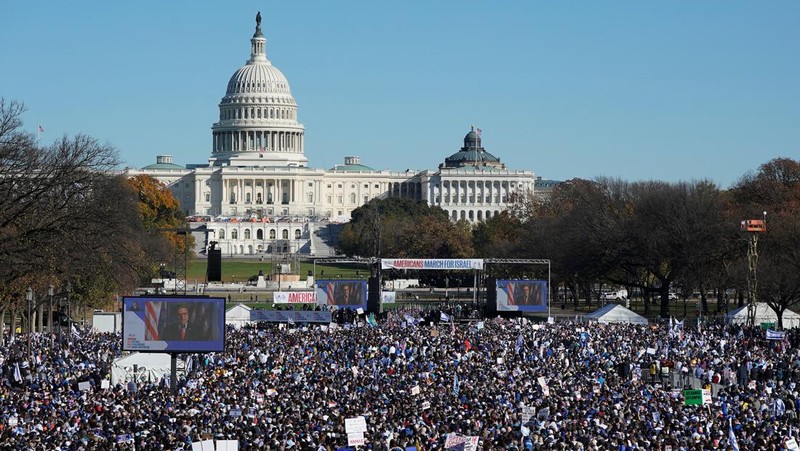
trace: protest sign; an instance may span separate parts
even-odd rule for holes
[[[363,433],[367,431],[367,429],[365,417],[359,416],[360,417],[349,418],[345,419],[345,430],[348,434],[359,433]]]
[[[365,440],[363,432],[358,432],[356,433],[348,433],[348,446],[362,446],[365,444]]]

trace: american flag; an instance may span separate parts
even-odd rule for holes
[[[479,128],[476,128],[476,132],[479,137],[481,136],[482,132],[483,131]]]
[[[334,297],[334,290],[335,285],[333,282],[329,282],[327,285],[326,293],[328,302],[329,305],[333,305],[335,304]]]
[[[158,341],[159,339],[158,328],[161,310],[161,302],[145,302],[145,309],[146,313],[145,322],[145,341]]]
[[[508,305],[515,305],[514,294],[514,284],[511,282],[507,282],[505,289],[506,295],[507,295]]]

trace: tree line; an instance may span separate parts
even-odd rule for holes
[[[27,109],[21,102],[0,100],[0,262],[0,316],[2,329],[9,314],[13,330],[21,317],[33,322],[34,329],[41,331],[45,316],[43,310],[62,305],[63,298],[86,309],[109,304],[115,293],[128,293],[155,274],[160,261],[170,261],[175,250],[175,241],[167,234],[159,232],[159,228],[180,226],[183,222],[178,203],[166,187],[148,177],[128,178],[116,169],[120,163],[117,152],[112,146],[82,134],[72,137],[64,136],[48,144],[41,144],[33,134],[24,130],[22,116]],[[31,306],[33,312],[30,318],[27,312]]]
[[[669,315],[671,292],[685,299],[699,290],[703,313],[709,313],[708,292],[715,292],[717,309],[727,308],[729,302],[742,307],[748,300],[748,246],[753,234],[741,230],[741,220],[762,219],[767,211],[767,231],[757,235],[757,299],[768,304],[780,317],[785,310],[800,304],[800,161],[779,157],[744,175],[731,188],[723,190],[708,180],[685,182],[631,181],[609,178],[568,180],[556,186],[548,196],[531,195],[517,196],[510,209],[473,226],[464,221],[452,222],[444,211],[421,202],[395,198],[375,200],[355,210],[341,234],[338,249],[342,254],[374,257],[551,259],[552,283],[571,299],[591,299],[595,288],[604,284],[624,286],[641,294],[646,314]],[[508,278],[537,276],[530,268],[506,268]],[[730,288],[737,293],[729,298]]]

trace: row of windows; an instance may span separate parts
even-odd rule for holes
[[[472,196],[460,195],[460,203],[467,203],[468,200],[470,204],[471,203],[481,202],[488,203],[492,202],[492,196]],[[501,196],[497,194],[494,198],[494,203],[501,203]],[[444,196],[444,203],[451,203],[451,196]],[[503,204],[508,202],[508,196],[503,194],[502,199]],[[435,203],[441,203],[441,197],[437,195],[435,198]],[[452,198],[452,202],[459,202],[459,197],[454,195]]]
[[[295,111],[288,109],[264,108],[259,108],[249,107],[251,108],[227,109],[222,109],[220,113],[221,120],[236,119],[263,119],[284,119],[288,120],[295,119]]]
[[[295,105],[293,99],[284,97],[285,96],[271,97],[253,96],[251,97],[238,96],[234,98],[226,99],[229,100],[223,104],[227,106],[238,104],[280,104]]]
[[[355,193],[350,193],[349,200],[350,204],[355,204],[357,197]],[[336,197],[337,201],[337,204],[344,204],[344,198],[341,194]],[[368,203],[370,199],[369,195],[363,195],[363,202],[364,204]],[[326,198],[327,203],[330,204],[332,203],[332,196],[328,195]]]
[[[248,192],[249,193],[245,193],[245,204],[253,204],[253,199],[252,194]],[[263,204],[264,202],[263,198],[261,193],[256,193],[255,200],[255,204]],[[273,204],[274,202],[272,193],[267,193],[266,200],[266,204]],[[230,194],[229,202],[233,204],[237,203],[237,197],[235,192]],[[282,203],[287,204],[289,201],[289,194],[285,192],[282,195]],[[313,193],[309,192],[306,197],[309,203],[313,203]],[[206,194],[206,202],[210,202],[210,194]]]
[[[451,212],[451,219],[455,220],[459,220],[480,221],[491,218],[492,216],[496,216],[500,214],[500,211],[496,210],[493,212],[490,210],[485,211],[485,214],[482,210],[474,211],[464,211],[466,210],[456,211],[455,210]]]
[[[338,183],[336,187],[340,189],[344,187],[342,183]],[[363,188],[365,189],[369,189],[369,185],[368,183],[364,183]],[[354,184],[351,184],[351,189],[356,189],[358,185]],[[328,182],[327,187],[328,189],[332,189],[332,184]],[[374,186],[375,189],[379,189],[380,185],[376,183]]]
[[[239,234],[237,229],[232,229],[230,232],[230,239],[234,240],[239,239]],[[217,239],[226,239],[226,233],[225,229],[219,229],[217,232]],[[260,240],[264,240],[264,230],[260,229],[256,229],[256,239]],[[251,239],[251,230],[246,228],[243,232],[243,239],[247,240]],[[277,238],[277,233],[275,229],[269,229],[269,239],[273,240]],[[281,239],[289,239],[289,230],[285,229],[281,231]],[[302,235],[301,229],[295,229],[294,234],[294,239],[300,239]]]
[[[282,83],[278,83],[244,82],[235,83],[235,90],[238,92],[246,92],[267,90],[271,91],[274,86],[275,90],[281,90],[288,89],[288,85]]]

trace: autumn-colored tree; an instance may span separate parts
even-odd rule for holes
[[[486,258],[511,258],[518,249],[523,230],[523,225],[521,220],[507,211],[503,211],[498,215],[496,215],[481,222],[476,225],[472,233],[473,246],[478,256]]]
[[[181,224],[182,220],[179,202],[177,200],[165,184],[148,175],[141,174],[130,178],[129,182],[139,197],[137,206],[139,214],[145,228],[150,229],[177,227]]]
[[[427,215],[418,219],[408,231],[403,240],[406,245],[398,250],[398,257],[421,258],[470,258],[475,254],[472,247],[471,226],[467,221],[459,221],[454,223],[440,215]]]
[[[190,250],[194,248],[194,239],[190,234],[185,236],[177,233],[173,230],[186,228],[185,217],[180,209],[179,202],[165,184],[148,175],[141,174],[130,178],[128,182],[138,196],[137,208],[144,228],[153,232],[161,230],[162,235],[171,243],[172,255],[176,253],[182,254],[186,251],[185,246]],[[172,257],[163,254],[155,257],[163,261],[170,261]]]

